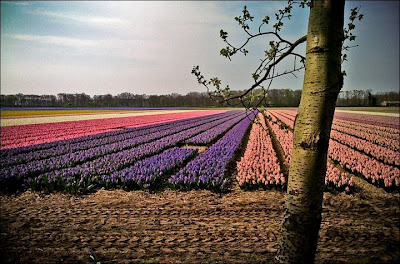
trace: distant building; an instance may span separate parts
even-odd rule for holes
[[[381,104],[381,106],[400,106],[400,101],[383,101]]]

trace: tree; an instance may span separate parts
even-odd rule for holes
[[[261,84],[269,80],[268,89],[271,85],[272,80],[283,75],[291,74],[305,68],[305,73],[300,104],[295,122],[293,146],[286,201],[281,229],[281,239],[277,259],[281,263],[310,263],[314,262],[321,219],[324,183],[326,171],[327,153],[336,100],[343,85],[343,77],[346,73],[341,71],[341,63],[347,59],[347,54],[342,54],[342,50],[348,50],[350,46],[343,46],[344,40],[354,41],[355,37],[352,33],[355,19],[362,20],[362,14],[358,15],[359,8],[352,8],[348,28],[343,28],[345,0],[322,0],[320,1],[305,1],[297,2],[301,7],[310,6],[307,35],[301,37],[293,43],[285,39],[280,34],[284,19],[290,19],[294,1],[289,1],[287,6],[275,14],[276,20],[272,31],[261,31],[261,27],[269,23],[270,19],[267,15],[255,34],[251,33],[248,21],[254,20],[245,6],[243,10],[243,15],[235,18],[248,36],[244,44],[237,48],[232,45],[227,41],[228,33],[221,29],[220,36],[229,45],[219,53],[229,59],[238,52],[245,55],[249,52],[244,48],[248,42],[254,38],[267,35],[275,37],[277,40],[270,41],[270,49],[265,52],[265,56],[253,74],[254,84],[244,92],[235,96],[231,95],[229,86],[221,88],[221,80],[214,78],[206,80],[199,70],[199,66],[195,66],[191,72],[197,77],[198,82],[206,87],[211,97],[224,102],[229,102],[233,99],[239,99],[246,108],[251,108],[249,96],[257,88],[263,90],[265,95],[269,92]],[[286,57],[294,57],[294,68],[280,73],[275,71],[275,67]],[[295,52],[296,47],[306,41],[306,57]],[[300,59],[301,65],[296,65],[296,59]]]
[[[326,172],[327,152],[329,144],[330,134],[337,97],[343,85],[343,78],[341,70],[341,56],[343,36],[344,1],[334,0],[330,1],[315,1],[311,7],[307,37],[306,60],[306,68],[303,86],[303,90],[295,125],[292,155],[292,160],[289,172],[289,178],[282,230],[281,246],[279,256],[279,260],[283,263],[313,263],[314,261],[321,219],[324,184],[324,179]]]

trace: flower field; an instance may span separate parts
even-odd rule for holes
[[[345,176],[340,179],[334,176],[341,186],[349,187],[345,179],[348,178],[345,173],[351,173],[362,177],[372,184],[387,190],[399,189],[400,183],[400,168],[399,164],[400,160],[400,154],[398,150],[400,139],[398,124],[398,118],[394,117],[388,117],[381,119],[382,117],[372,116],[364,117],[346,113],[335,114],[335,116],[332,127],[331,138],[328,152],[328,156],[333,164],[340,165],[341,175]],[[278,120],[289,128],[287,131],[293,129],[296,111],[290,110],[271,110],[266,113],[273,119]],[[326,180],[327,184],[332,177],[328,176],[329,165]]]
[[[223,111],[219,110],[205,110],[136,116],[13,126],[3,127],[1,133],[0,187],[1,191],[11,192],[29,189],[51,191],[67,191],[73,193],[88,192],[104,188],[121,188],[126,190],[147,189],[156,189],[162,186],[176,190],[207,189],[222,191],[229,190],[236,181],[242,190],[255,189],[285,189],[291,160],[294,121],[297,114],[295,110],[272,110],[248,113],[242,110]],[[340,113],[335,115],[328,154],[327,172],[325,178],[326,190],[333,189],[350,193],[355,190],[354,177],[361,177],[370,183],[389,191],[399,189],[399,128],[394,117],[363,116],[350,113]],[[257,115],[257,123],[252,121]]]
[[[226,111],[216,110],[189,111],[139,116],[121,117],[2,127],[2,148],[0,154],[0,196],[2,204],[1,226],[4,230],[0,250],[7,253],[5,263],[92,263],[94,255],[99,262],[134,263],[209,263],[211,259],[223,263],[233,259],[239,263],[273,263],[278,245],[290,165],[292,160],[293,128],[296,110],[269,110],[247,113],[243,110]],[[397,263],[398,257],[398,198],[399,182],[398,129],[391,125],[371,124],[374,117],[345,119],[334,118],[326,176],[318,263],[327,263],[341,252],[343,263],[358,263],[360,256],[370,263]],[[370,254],[382,246],[384,240],[386,247],[377,254]]]
[[[244,111],[204,111],[130,118],[122,118],[86,121],[76,121],[73,125],[69,122],[50,124],[42,124],[31,127],[21,126],[21,133],[16,133],[17,126],[3,131],[5,140],[9,140],[11,145],[23,140],[25,134],[25,147],[3,148],[1,152],[0,187],[6,190],[30,189],[51,191],[56,190],[66,190],[72,192],[87,191],[101,187],[119,187],[127,189],[144,188],[150,188],[155,187],[163,174],[167,174],[183,164],[197,153],[196,149],[191,150],[180,148],[185,142],[190,143],[197,142],[203,146],[212,145],[209,149],[194,160],[207,155],[218,155],[219,159],[215,165],[218,170],[219,183],[214,179],[209,179],[210,186],[202,186],[216,189],[225,187],[225,170],[250,123],[251,116],[247,116]],[[35,138],[35,143],[42,139],[51,140],[45,143],[32,144],[31,137]],[[225,153],[225,157],[220,156],[221,151]],[[61,137],[70,139],[56,140]],[[233,146],[232,139],[236,140]]]
[[[188,111],[175,113],[161,114],[153,114],[150,112],[145,115],[131,116],[120,118],[113,118],[108,114],[102,116],[94,115],[97,119],[93,119],[82,121],[80,117],[73,117],[72,121],[67,121],[64,116],[55,117],[52,123],[41,123],[42,121],[33,120],[29,118],[30,122],[38,122],[33,124],[25,124],[26,118],[17,119],[25,122],[20,125],[7,126],[3,126],[1,130],[1,149],[20,147],[59,140],[74,138],[116,130],[124,128],[136,127],[153,124],[182,119],[207,115],[225,111],[213,110],[208,110],[204,111]],[[44,119],[48,121],[49,117]]]
[[[251,132],[247,150],[244,156],[238,164],[238,181],[240,186],[244,188],[250,188],[255,185],[266,187],[285,187],[287,181],[283,175],[279,165],[278,160],[273,150],[273,145],[269,134],[274,134],[282,147],[284,154],[286,166],[290,166],[290,161],[293,135],[292,131],[282,126],[275,116],[268,111],[267,114],[270,120],[270,132],[267,128],[266,121],[263,114],[259,113],[260,124],[255,124]],[[332,188],[349,192],[354,188],[354,183],[352,177],[347,173],[334,166],[333,161],[329,159],[325,179],[326,188]],[[270,111],[279,116],[279,112]],[[280,117],[284,120],[288,120],[283,116]]]

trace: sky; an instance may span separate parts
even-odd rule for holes
[[[244,4],[255,18],[251,30],[256,30],[265,15],[269,15],[273,23],[275,11],[285,6],[286,2],[278,1],[249,2],[233,1],[162,1],[158,2],[144,1],[31,1],[1,1],[1,94],[38,94],[83,93],[91,95],[110,94],[115,95],[125,92],[136,94],[162,94],[198,92],[206,92],[205,88],[197,84],[196,78],[191,74],[192,67],[198,64],[206,78],[218,77],[232,88],[242,90],[250,87],[254,82],[250,74],[258,67],[271,38],[259,38],[249,43],[247,56],[238,54],[230,61],[220,55],[220,51],[225,45],[219,36],[221,28],[229,33],[228,39],[235,45],[241,45],[247,37],[233,17],[241,15]],[[399,1],[346,1],[345,25],[351,8],[360,6],[364,19],[358,22],[354,31],[358,46],[348,51],[348,61],[341,66],[346,72],[343,90],[370,90],[374,92],[399,91]],[[293,12],[293,18],[285,24],[282,34],[290,41],[294,41],[307,33],[309,10],[296,7]],[[275,79],[270,89],[290,88],[295,90],[302,88],[303,73],[297,73],[296,78],[292,75]],[[278,70],[283,71],[286,67],[293,68],[292,61],[287,60]],[[297,53],[305,54],[305,43],[296,48]]]

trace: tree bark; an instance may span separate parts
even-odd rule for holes
[[[333,117],[337,98],[343,83],[343,77],[341,71],[341,54],[343,35],[344,11],[344,0],[326,0],[324,1],[312,1],[310,12],[307,37],[306,56],[306,68],[301,99],[295,125],[291,166],[290,167],[286,203],[281,230],[281,235],[280,247],[277,258],[279,263],[314,263],[321,220],[324,182],[326,172],[327,154]]]

